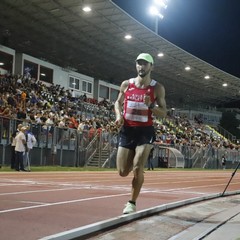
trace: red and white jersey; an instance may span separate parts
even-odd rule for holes
[[[125,93],[124,106],[123,119],[124,117],[124,125],[127,126],[152,126],[153,124],[152,112],[144,102],[144,95],[148,95],[150,96],[150,100],[151,102],[155,102],[154,93],[154,86],[156,85],[156,81],[152,79],[150,85],[145,88],[137,88],[135,84],[135,79],[133,78],[129,80],[129,84],[127,89]]]

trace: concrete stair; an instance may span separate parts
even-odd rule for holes
[[[100,154],[99,150],[97,150],[92,159],[88,162],[87,166],[96,167],[102,167],[102,166],[104,163],[109,157],[109,150],[107,149],[102,149]]]

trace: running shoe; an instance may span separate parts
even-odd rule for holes
[[[129,202],[125,205],[124,211],[123,209],[123,214],[128,214],[136,212],[136,206],[133,204]]]

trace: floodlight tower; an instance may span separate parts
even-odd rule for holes
[[[153,3],[154,4],[150,7],[149,11],[151,15],[155,16],[155,33],[158,34],[158,23],[159,19],[163,19],[164,17],[164,15],[162,13],[163,10],[167,8],[167,0],[154,0]]]

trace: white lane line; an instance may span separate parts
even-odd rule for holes
[[[74,190],[105,190],[111,190],[120,191],[118,190],[130,191],[131,188],[129,187],[122,187],[104,186],[96,186],[82,185],[84,186],[74,187],[67,187],[55,189],[40,190],[24,191],[18,192],[0,193],[0,196],[15,195],[23,194],[40,193],[49,192]]]
[[[149,191],[145,190],[147,191],[143,191],[140,193],[148,193],[163,194],[167,194],[174,195],[185,194],[190,195],[188,194],[200,195],[204,195],[208,193],[204,192],[199,192],[183,191],[175,191],[173,190],[172,192],[160,191],[162,190],[156,191]]]
[[[104,196],[96,197],[81,199],[66,201],[52,203],[48,203],[41,205],[25,207],[11,209],[5,210],[0,211],[0,214],[4,213],[20,211],[24,211],[25,210],[38,208],[45,207],[61,205],[73,203],[76,203],[81,202],[94,200],[101,199],[114,198],[116,197],[129,195],[131,193],[124,193],[126,194],[109,195]]]
[[[82,184],[58,184],[59,187],[65,187],[63,188],[52,189],[42,190],[22,191],[20,192],[0,193],[0,196],[14,195],[23,194],[39,193],[50,192],[60,191],[73,190],[84,190],[82,189],[89,190],[105,190],[126,191],[130,191],[130,187],[129,186],[119,185],[112,186],[96,185],[94,186]],[[193,186],[180,188],[164,189],[160,189],[144,187],[143,186],[142,191],[156,193],[179,193],[180,191],[187,194],[188,193],[201,194],[205,194],[208,192],[183,191],[186,190],[204,188],[208,188],[220,186],[224,186],[227,184],[223,183],[221,184],[208,185],[198,186]],[[240,183],[231,183],[231,185],[237,185]]]
[[[50,192],[60,191],[71,190],[76,190],[74,189],[78,190],[78,189],[80,190],[84,188],[70,188],[66,189],[66,188],[64,189],[57,189],[41,190],[26,191],[18,192],[2,193],[0,193],[0,196],[14,195],[25,194],[35,193]]]
[[[7,184],[8,183],[4,184],[0,184],[0,187],[4,187],[15,186],[28,186],[31,184],[17,183],[13,183],[9,184],[11,183]]]
[[[223,183],[219,184],[205,185],[199,186],[201,185],[187,187],[179,188],[170,189],[162,190],[156,189],[156,191],[162,191],[166,192],[171,191],[169,192],[174,191],[179,191],[187,189],[193,189],[204,188],[208,188],[221,186],[225,186],[226,184],[227,183]],[[237,183],[231,183],[231,185],[239,185],[238,181]]]
[[[151,180],[151,182],[149,181],[144,185],[157,185],[162,184],[160,185],[167,184],[177,184],[181,183],[182,184],[191,183],[195,182],[193,183],[203,183],[212,182],[212,179],[208,180],[202,180],[204,179],[197,180],[193,179],[191,180],[175,181],[171,182],[171,181],[169,182],[164,179],[165,180],[163,180],[160,182],[158,182]],[[222,179],[217,179],[213,181],[216,182],[220,182],[218,181],[222,182]]]
[[[30,179],[16,180],[18,181],[11,179],[2,179],[9,182],[4,183],[6,184],[6,186],[16,185],[15,186],[20,185],[18,186],[27,185],[25,186],[30,185],[34,186],[37,185],[52,185],[56,187],[57,186],[64,186],[68,187],[69,186],[73,187],[90,186],[96,184],[94,183],[99,183],[99,179],[98,181],[81,181],[80,183],[64,182],[44,181],[28,180]],[[162,179],[161,182],[155,180],[154,182],[147,182],[143,185],[146,186],[160,185],[171,184],[177,184],[182,183],[180,184],[188,183],[192,183],[194,180],[194,183],[202,182],[202,178],[201,180],[196,180],[196,178],[193,180],[187,180],[170,182],[170,183],[165,180],[167,179]],[[126,188],[124,185],[115,185],[117,188],[117,186],[121,189],[125,189]],[[104,188],[108,188],[112,189],[112,186],[104,186]],[[213,180],[211,179],[207,180],[205,180],[205,182],[209,182]],[[213,181],[222,181],[222,179],[216,179]],[[3,183],[0,183],[0,186],[4,186]],[[151,181],[153,181],[153,179],[148,179]],[[203,185],[199,187],[206,187],[204,186]],[[110,182],[108,181],[103,181],[106,182]],[[208,185],[208,186],[212,186],[210,185]]]
[[[22,203],[33,204],[37,204],[42,205],[46,204],[46,202],[42,202],[30,201],[19,201]]]

